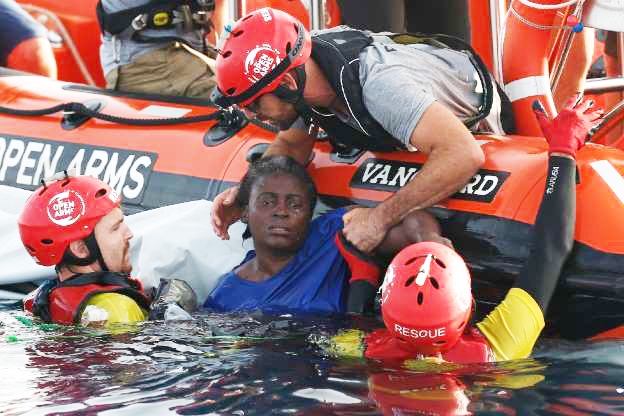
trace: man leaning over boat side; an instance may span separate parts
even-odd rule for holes
[[[37,263],[46,266],[55,266],[57,278],[45,282],[24,299],[24,309],[46,322],[102,326],[143,321],[149,316],[159,318],[168,313],[179,312],[180,305],[191,311],[196,305],[195,295],[186,283],[176,280],[162,281],[154,302],[144,290],[140,282],[130,277],[132,266],[129,255],[129,241],[134,236],[124,221],[120,196],[107,184],[99,179],[87,176],[70,177],[64,172],[49,182],[45,181],[28,199],[18,219],[20,237],[27,251]]]
[[[213,27],[211,20],[215,13],[220,13],[222,1],[216,2],[219,10],[215,11],[215,0],[195,0],[189,1],[173,0],[169,1],[155,0],[100,0],[97,7],[98,19],[102,33],[102,44],[100,48],[100,58],[107,88],[122,91],[202,98],[208,99],[215,83],[211,60],[207,55],[212,49],[207,42],[206,37]]]
[[[258,118],[272,123],[282,129],[264,155],[289,155],[304,165],[309,160],[319,126],[325,130],[336,148],[387,151],[420,151],[428,155],[428,160],[411,183],[374,208],[355,208],[344,215],[344,234],[359,250],[369,253],[381,242],[389,229],[403,220],[410,211],[429,207],[459,190],[482,165],[485,156],[469,130],[504,133],[498,89],[476,54],[469,52],[470,47],[453,38],[420,38],[368,33],[343,26],[309,34],[298,20],[279,10],[264,8],[251,13],[234,24],[216,60],[217,84],[213,101],[222,106],[238,105]],[[216,234],[228,239],[227,227],[240,218],[240,212],[234,204],[237,188],[230,188],[216,197],[211,215]]]

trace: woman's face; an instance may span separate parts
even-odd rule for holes
[[[274,250],[283,250],[285,254],[296,252],[305,239],[309,222],[311,217],[310,206],[310,198],[303,183],[297,178],[290,175],[283,175],[279,174],[262,178],[255,183],[251,190],[248,208],[246,212],[248,224],[252,235],[256,249],[263,248]]]

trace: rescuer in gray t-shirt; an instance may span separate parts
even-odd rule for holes
[[[483,89],[474,66],[466,54],[455,50],[438,48],[425,44],[404,45],[393,42],[388,36],[373,34],[374,42],[360,53],[359,77],[365,107],[381,126],[411,150],[410,139],[412,133],[421,117],[434,101],[438,101],[452,111],[459,119],[464,120],[475,114],[481,105]],[[473,131],[504,134],[500,119],[500,100],[496,96],[491,110],[488,116],[474,127]],[[357,122],[349,114],[335,113],[344,122],[355,127]],[[314,33],[324,33],[353,30],[344,26],[319,31]],[[306,128],[301,119],[292,127]]]
[[[327,132],[330,140],[339,148],[387,151],[417,150],[429,156],[418,174],[386,200],[372,208],[357,207],[343,215],[345,237],[360,250],[369,253],[382,242],[391,228],[405,220],[410,212],[432,206],[462,188],[484,163],[485,156],[470,130],[504,133],[499,118],[501,108],[496,86],[477,56],[465,51],[470,47],[446,38],[456,49],[449,48],[435,38],[424,39],[411,36],[396,36],[390,39],[391,34],[372,34],[344,27],[315,32],[310,39],[296,20],[280,11],[268,8],[247,16],[234,24],[231,30],[233,34],[223,44],[216,62],[218,84],[213,97],[215,103],[222,106],[238,105],[253,116],[278,126],[281,130],[263,155],[289,155],[304,165],[310,161],[319,126]],[[218,236],[228,239],[227,228],[242,215],[235,204],[238,188],[229,188],[214,199],[212,215],[213,227]],[[493,105],[489,109],[484,91],[492,94]]]

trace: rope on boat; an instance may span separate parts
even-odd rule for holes
[[[519,2],[528,7],[540,10],[553,10],[567,7],[575,4],[579,2],[579,0],[570,0],[557,4],[541,4],[533,2],[529,0],[518,0]]]
[[[557,25],[542,25],[531,21],[522,16],[513,6],[511,3],[509,10],[510,13],[513,14],[516,19],[530,27],[540,30],[548,30],[557,29],[561,26]]]
[[[580,0],[570,0],[562,3],[556,4],[540,4],[527,0],[517,0],[522,4],[528,7],[540,10],[553,10],[567,7],[576,4],[580,2]],[[508,14],[510,13],[514,15],[519,21],[535,29],[542,30],[547,30],[558,29],[562,26],[558,25],[542,25],[531,21],[522,16],[513,6],[513,1],[509,8]],[[568,27],[566,28],[564,24],[564,29],[572,29]]]
[[[0,107],[0,114],[5,114],[15,116],[42,116],[60,112],[67,114],[77,114],[113,123],[137,126],[152,126],[175,125],[187,124],[207,121],[218,120],[224,123],[229,124],[239,117],[238,114],[225,111],[219,111],[209,114],[185,117],[156,119],[141,119],[120,117],[102,113],[91,109],[81,103],[75,102],[69,102],[47,108],[34,110],[24,110],[2,107]]]

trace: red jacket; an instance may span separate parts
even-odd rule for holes
[[[51,280],[47,281],[34,291],[28,294],[24,301],[24,309],[29,312],[47,322],[52,322],[62,324],[76,324],[80,322],[80,318],[85,307],[90,298],[97,294],[104,293],[119,293],[127,296],[136,301],[139,306],[145,309],[149,309],[150,302],[144,292],[140,282],[131,278],[125,274],[108,272],[98,272],[78,275],[65,281]]]
[[[480,332],[477,328],[469,327],[464,333],[455,346],[448,351],[442,354],[442,358],[446,361],[461,364],[466,363],[495,362],[495,357],[488,341]],[[371,359],[390,359],[405,360],[415,358],[419,358],[414,352],[407,350],[399,343],[397,339],[384,328],[376,330],[365,337],[365,341],[366,347],[364,353],[365,357]]]

